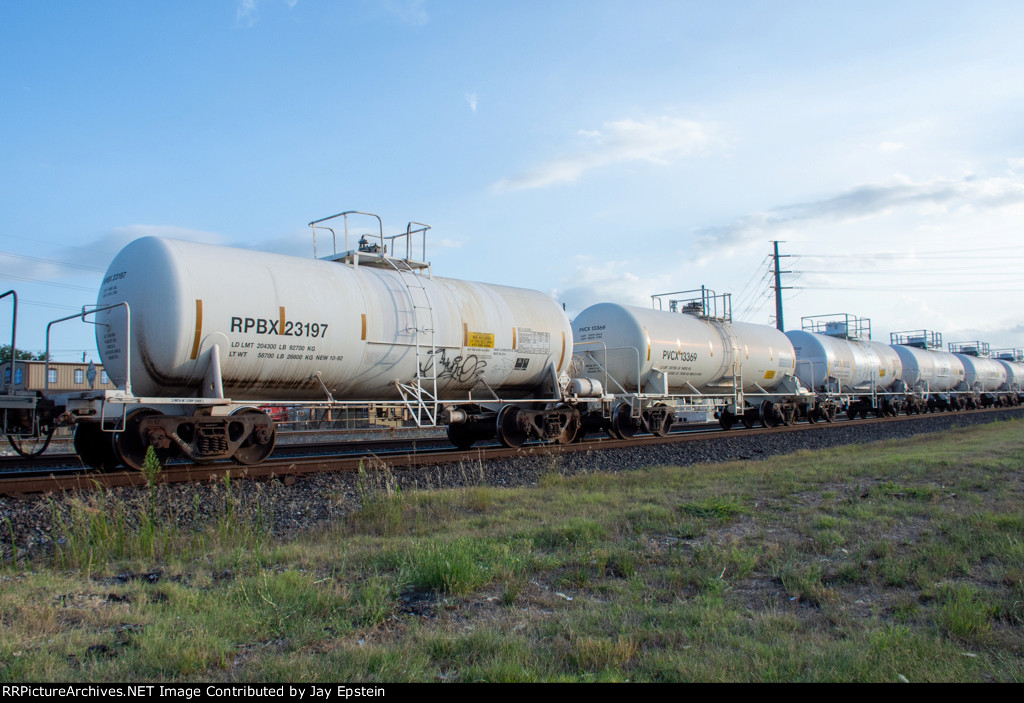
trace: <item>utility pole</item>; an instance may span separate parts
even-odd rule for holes
[[[773,287],[775,291],[776,313],[776,326],[779,331],[785,332],[783,317],[782,291],[792,287],[783,287],[781,284],[781,274],[786,273],[791,273],[791,271],[780,271],[780,258],[789,258],[791,255],[779,255],[779,241],[773,241],[774,247],[774,253],[772,257],[774,260],[774,270],[775,282]]]

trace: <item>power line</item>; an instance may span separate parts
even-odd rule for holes
[[[34,278],[14,275],[7,273],[2,273],[0,278],[4,278],[40,284],[50,286],[84,291],[94,293],[98,293],[98,289],[81,286],[77,286],[72,284],[65,284]]]
[[[58,265],[64,267],[98,272],[103,273],[106,269],[68,262],[25,255],[18,254],[10,252],[0,252],[0,257],[12,257],[20,259]]]

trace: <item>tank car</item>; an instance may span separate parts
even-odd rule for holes
[[[972,342],[950,343],[949,350],[962,363],[964,370],[964,378],[958,389],[962,398],[968,407],[979,405],[986,407],[1002,403],[1004,398],[999,392],[1005,386],[1007,379],[1007,368],[996,359],[989,358],[990,351],[987,343],[976,341]]]
[[[824,402],[837,402],[845,406],[849,417],[866,416],[869,412],[879,415],[894,415],[902,409],[902,401],[887,391],[900,379],[902,364],[899,355],[889,347],[870,339],[870,320],[845,314],[802,317],[802,330],[790,330],[785,334],[792,342],[797,359],[796,374],[801,383],[816,392]]]
[[[891,333],[891,346],[901,358],[903,369],[898,389],[906,394],[908,412],[920,412],[926,410],[937,410],[954,409],[961,404],[955,389],[963,382],[965,373],[962,361],[955,355],[942,350],[942,337],[940,333],[927,330],[916,330]]]
[[[799,413],[797,398],[799,389],[793,377],[795,358],[789,339],[772,327],[732,322],[726,296],[717,296],[706,289],[654,296],[656,302],[668,298],[670,309],[652,309],[608,303],[595,304],[581,312],[573,321],[574,353],[579,362],[574,371],[578,378],[569,386],[576,398],[585,396],[590,389],[597,389],[592,398],[608,392],[603,408],[593,408],[584,414],[584,427],[603,426],[616,436],[630,436],[640,428],[663,435],[671,424],[671,407],[714,405],[721,424],[727,427],[740,420],[749,425],[756,419],[771,425],[793,421]],[[669,296],[699,293],[701,297],[673,299]]]
[[[993,356],[1004,368],[1006,372],[1006,382],[1003,389],[1010,397],[1012,404],[1018,405],[1023,401],[1024,387],[1024,352],[1018,349],[1002,349],[992,351]]]
[[[561,306],[547,295],[532,290],[434,277],[427,263],[408,256],[410,236],[426,229],[406,230],[406,257],[391,255],[403,236],[362,238],[359,248],[310,259],[157,238],[143,238],[128,245],[112,260],[98,298],[97,345],[110,379],[126,389],[124,395],[108,394],[102,411],[88,417],[103,417],[109,428],[88,421],[80,408],[76,446],[89,463],[140,465],[147,446],[202,462],[231,457],[245,464],[264,460],[274,446],[273,423],[257,406],[280,401],[334,403],[369,400],[402,402],[423,424],[448,423],[457,428],[450,432],[457,444],[495,432],[495,405],[472,400],[474,391],[486,401],[530,400],[519,411],[505,414],[510,427],[548,439],[567,429],[569,413],[551,410],[538,399],[555,398],[558,377],[570,361],[571,326]],[[120,430],[108,444],[106,428]]]

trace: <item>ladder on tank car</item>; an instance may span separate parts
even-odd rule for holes
[[[404,259],[387,258],[388,263],[399,275],[408,295],[411,307],[412,327],[405,330],[412,333],[415,352],[415,375],[411,383],[395,382],[403,401],[414,417],[418,426],[436,426],[438,408],[437,385],[437,366],[433,310],[426,288],[422,283],[422,276]]]
[[[418,270],[431,269],[426,259],[426,233],[431,227],[419,222],[409,222],[405,231],[391,236],[384,236],[381,217],[372,213],[351,210],[310,222],[309,226],[313,229],[313,256],[317,257],[317,230],[330,232],[333,244],[333,253],[321,258],[355,266],[370,266],[394,270],[406,291],[410,303],[412,324],[404,331],[413,335],[412,345],[415,350],[415,369],[412,380],[407,383],[398,380],[394,382],[404,404],[414,418],[418,426],[436,426],[439,405],[437,391],[438,378],[435,337],[435,321],[429,295]],[[348,221],[350,215],[368,216],[377,219],[379,234],[365,234],[360,237],[356,248],[351,248]],[[324,223],[343,218],[345,250],[338,253],[338,238],[334,227]],[[414,235],[421,235],[422,261],[412,259]],[[401,244],[404,239],[405,257],[395,255]]]

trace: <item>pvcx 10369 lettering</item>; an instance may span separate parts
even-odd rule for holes
[[[230,331],[234,332],[290,336],[299,337],[303,336],[315,338],[324,338],[329,325],[325,323],[313,323],[297,321],[283,321],[275,319],[232,317]],[[281,329],[282,321],[284,325]]]

